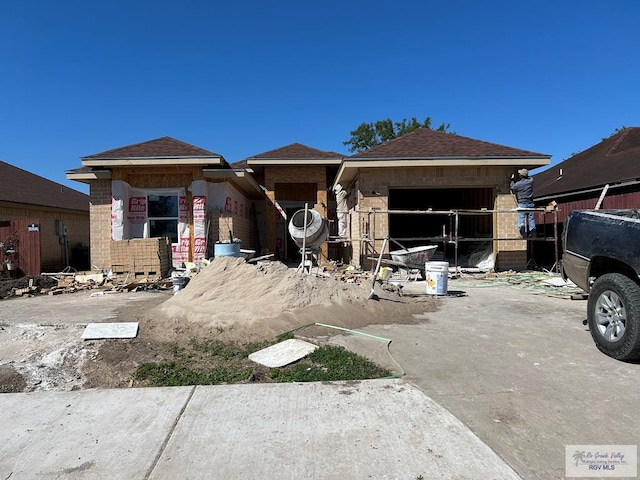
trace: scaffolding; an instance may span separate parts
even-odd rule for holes
[[[458,256],[461,243],[468,242],[492,242],[492,249],[495,256],[495,242],[501,241],[540,242],[553,242],[555,262],[551,270],[559,271],[559,245],[557,220],[558,209],[540,208],[519,208],[510,210],[468,209],[434,210],[383,210],[379,209],[363,210],[357,210],[350,212],[350,222],[352,236],[349,240],[352,244],[359,241],[361,245],[360,252],[367,258],[381,254],[375,249],[375,243],[382,241],[386,238],[402,247],[402,242],[429,242],[443,245],[443,252],[447,252],[448,248],[453,248],[454,269],[458,270]],[[493,227],[491,237],[464,237],[460,235],[460,218],[464,216],[514,215],[522,213],[535,213],[542,214],[544,222],[535,222],[545,227],[538,231],[538,236],[529,238],[515,237],[500,237],[495,235],[495,231]],[[449,225],[443,224],[441,235],[424,237],[417,237],[391,238],[387,235],[378,235],[376,217],[380,215],[399,215],[438,215],[447,217]],[[547,221],[547,215],[552,215],[553,221],[553,232],[547,232],[549,225]],[[360,220],[358,225],[353,225],[351,214],[355,213]],[[531,263],[532,259],[528,259],[527,266]],[[355,228],[357,235],[353,235]]]

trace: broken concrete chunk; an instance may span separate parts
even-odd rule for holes
[[[121,322],[117,323],[88,323],[82,335],[83,340],[88,340],[114,338],[136,338],[138,331],[138,322]]]
[[[289,339],[253,353],[249,355],[249,359],[255,362],[270,368],[275,368],[284,366],[299,360],[303,358],[316,349],[318,346],[298,339]]]

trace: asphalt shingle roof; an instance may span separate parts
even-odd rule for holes
[[[345,155],[338,153],[329,151],[325,151],[314,148],[298,143],[294,143],[286,146],[248,157],[249,164],[253,160],[302,160],[309,159],[307,160],[338,159],[342,159]]]
[[[205,157],[221,157],[221,155],[175,139],[171,137],[166,136],[160,138],[130,145],[83,157],[83,159],[92,160],[97,160],[101,159],[108,160],[128,158],[182,158]]]
[[[430,129],[421,128],[407,134],[353,155],[347,159],[412,159],[445,158],[458,158],[481,157],[501,158],[550,157],[548,155],[510,147]]]
[[[630,127],[622,130],[616,134],[534,176],[535,198],[546,197],[563,193],[577,192],[606,185],[640,179],[640,127]]]
[[[0,161],[0,178],[2,178],[2,188],[0,188],[0,201],[39,206],[76,210],[89,212],[89,196],[77,191],[29,172],[4,162]]]

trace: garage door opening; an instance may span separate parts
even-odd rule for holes
[[[436,211],[493,209],[495,195],[493,188],[451,188],[405,189],[399,188],[389,190],[389,210],[431,210]],[[443,236],[455,235],[455,217],[445,214],[389,214],[389,235],[407,247],[445,242]],[[458,244],[458,256],[468,256],[481,249],[492,249],[492,243],[485,241],[464,241],[464,239],[493,239],[493,226],[492,215],[459,215],[458,235],[463,240]],[[450,247],[451,253],[454,247]]]

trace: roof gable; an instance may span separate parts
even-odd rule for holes
[[[547,158],[551,156],[543,154],[492,143],[461,136],[456,134],[442,132],[425,128],[420,128],[409,133],[348,157],[348,159],[418,159],[441,158],[519,158],[526,157]]]
[[[618,133],[534,176],[536,198],[581,191],[602,187],[607,184],[623,183],[640,179],[640,127],[630,127],[622,130]]]
[[[76,210],[89,212],[89,196],[77,191],[24,170],[4,162],[0,161],[0,176],[3,180],[3,184],[0,190],[0,201],[39,206]]]
[[[183,158],[216,157],[221,157],[218,154],[175,139],[171,137],[166,136],[160,138],[130,145],[83,157],[82,160],[98,160],[133,159]]]
[[[345,156],[339,153],[329,151],[325,151],[314,148],[298,143],[294,143],[285,146],[249,157],[246,159],[249,164],[256,161],[275,160],[273,161],[282,160],[340,160]]]

